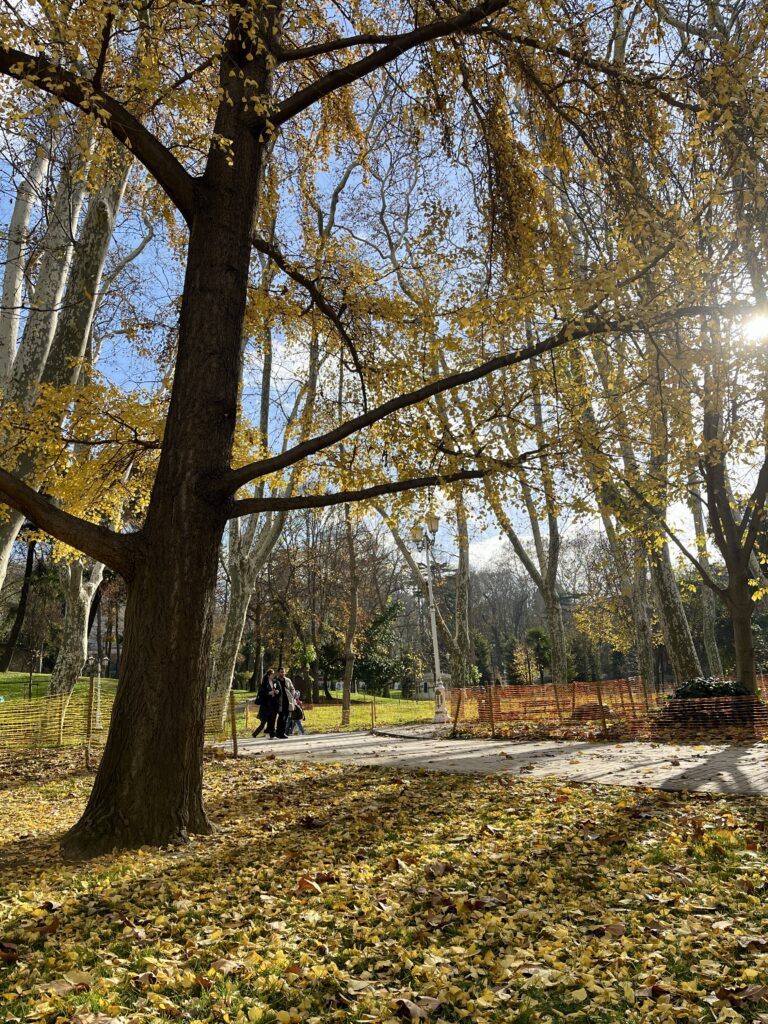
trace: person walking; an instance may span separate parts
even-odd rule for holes
[[[303,736],[305,732],[303,724],[304,716],[305,718],[301,697],[301,693],[297,690],[295,694],[295,706],[288,722],[287,732],[290,736],[296,729]]]
[[[274,670],[270,668],[263,676],[256,698],[259,705],[258,716],[261,724],[251,733],[255,739],[265,728],[270,738],[274,738],[275,732],[275,721],[279,708],[274,680]]]
[[[295,706],[295,697],[296,691],[290,678],[286,676],[285,669],[281,666],[277,671],[276,684],[279,688],[279,708],[275,735],[279,738],[287,738],[286,727]]]

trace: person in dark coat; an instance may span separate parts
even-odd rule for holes
[[[286,724],[295,706],[294,696],[295,689],[291,680],[285,674],[285,669],[281,666],[277,671],[275,683],[279,690],[278,716],[275,736],[279,738],[286,738]]]
[[[255,739],[265,728],[270,738],[274,738],[275,732],[275,720],[279,710],[279,702],[274,680],[274,669],[269,669],[263,677],[257,695],[257,699],[259,706],[258,716],[261,724],[251,733]]]

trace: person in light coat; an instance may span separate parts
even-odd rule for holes
[[[280,689],[280,707],[277,720],[276,735],[279,738],[286,738],[286,726],[291,717],[292,713],[296,706],[295,701],[296,690],[290,678],[286,676],[285,669],[281,666],[277,672],[277,683]]]

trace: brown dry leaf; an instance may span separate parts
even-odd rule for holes
[[[615,938],[620,938],[626,933],[626,926],[621,922],[613,922],[615,923],[608,924],[605,929],[608,934]]]
[[[308,829],[317,829],[325,827],[326,822],[313,815],[309,814],[298,819],[298,824],[302,827]]]
[[[18,948],[16,944],[11,942],[7,942],[0,940],[0,961],[7,962],[16,962],[18,959]]]
[[[751,985],[737,989],[719,988],[715,994],[719,1000],[727,1001],[737,1005],[747,1002],[756,1002],[765,999],[768,994],[768,986],[764,985]]]
[[[768,948],[768,939],[762,936],[750,935],[740,935],[736,937],[737,946],[745,950],[760,950]]]
[[[401,997],[395,1000],[396,1013],[401,1019],[415,1021],[427,1019],[428,1015],[427,1011],[411,999]]]
[[[300,891],[306,891],[318,894],[322,894],[322,888],[314,881],[306,876],[302,876],[297,883],[297,889]]]
[[[90,990],[93,982],[92,976],[88,973],[76,970],[72,970],[64,974],[62,978],[39,987],[44,991],[52,992],[61,997],[66,996],[74,992],[84,992]]]
[[[133,984],[139,988],[145,988],[157,983],[157,977],[151,970],[146,972],[143,972],[137,975],[133,979]]]
[[[213,962],[210,969],[215,971],[225,976],[235,973],[238,973],[245,970],[245,965],[243,962],[226,958],[222,958]]]
[[[451,863],[444,861],[433,861],[435,862],[428,863],[425,868],[425,874],[430,878],[439,878],[454,870],[453,866]]]

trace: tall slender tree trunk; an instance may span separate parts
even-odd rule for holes
[[[651,576],[654,595],[657,605],[665,644],[675,678],[678,685],[685,681],[702,675],[701,665],[695,648],[671,563],[668,546],[666,542],[658,555],[651,563]]]
[[[455,687],[466,687],[471,685],[473,657],[469,623],[469,598],[470,576],[468,523],[463,493],[457,488],[456,509],[457,527],[458,564],[455,579],[455,609],[454,632],[455,642],[449,650],[451,669],[451,685]]]
[[[544,601],[547,626],[550,642],[552,682],[558,684],[566,683],[568,679],[567,646],[561,605],[558,594],[550,588],[545,588],[542,596]]]
[[[21,323],[24,279],[28,256],[26,250],[31,212],[50,161],[48,149],[42,146],[32,160],[25,176],[19,186],[9,224],[2,285],[2,300],[0,304],[0,387],[9,376],[15,359],[19,332]]]
[[[49,683],[48,693],[53,695],[70,693],[76,684],[87,657],[87,643],[90,606],[103,575],[104,566],[100,563],[92,564],[88,580],[84,574],[85,564],[80,560],[60,566],[65,598],[65,614],[59,653]]]
[[[0,656],[0,672],[8,671],[14,653],[21,633],[25,616],[34,565],[34,555],[37,541],[33,540],[28,543],[25,564],[25,570],[13,624],[9,633],[3,652]]]
[[[702,637],[710,676],[722,677],[723,669],[716,638],[717,607],[715,595],[710,588],[702,582],[701,593]],[[699,561],[707,573],[711,571],[707,549],[703,504],[696,479],[689,480],[690,504],[695,526]]]
[[[353,526],[348,506],[345,510],[346,537],[349,561],[349,611],[345,636],[343,685],[342,692],[342,726],[350,725],[351,693],[355,656],[354,649],[354,643],[357,627],[358,603],[358,591],[359,583],[358,579]]]
[[[631,620],[633,624],[634,640],[638,671],[647,692],[654,687],[655,668],[653,634],[649,606],[649,593],[646,555],[642,545],[637,542],[633,542],[633,563]]]

